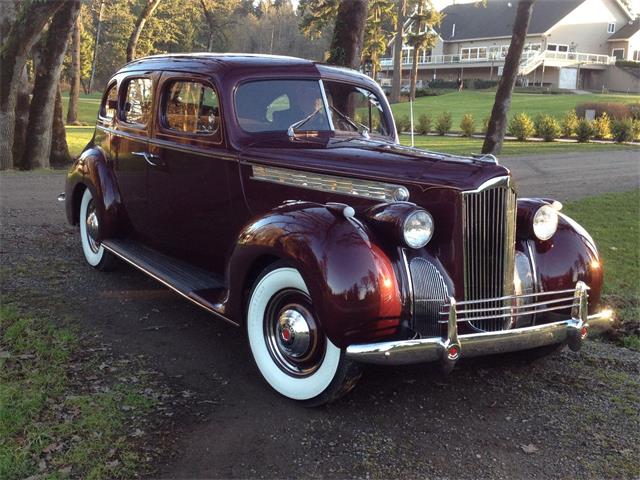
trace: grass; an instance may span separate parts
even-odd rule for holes
[[[522,142],[511,140],[506,140],[503,145],[501,156],[556,153],[575,151],[609,151],[613,149],[637,149],[640,153],[640,147],[626,145],[591,143],[580,144],[572,142],[538,142],[534,141]],[[481,152],[483,139],[479,138],[453,137],[448,136],[416,135],[414,139],[415,147],[442,152],[467,155]],[[410,145],[410,135],[401,135],[400,142],[406,145]]]
[[[614,307],[617,316],[622,322],[622,332],[640,331],[640,189],[627,192],[604,194],[565,204],[563,211],[584,226],[594,238],[601,254],[605,278],[603,295],[604,303]],[[619,342],[624,346],[640,351],[640,336],[636,334],[622,335]]]
[[[466,113],[472,113],[479,128],[484,118],[489,116],[495,99],[495,91],[462,90],[437,96],[417,98],[413,105],[415,121],[423,114],[429,114],[432,118],[434,125],[438,116],[445,111],[451,112],[453,129],[458,130],[462,116]],[[544,94],[513,93],[510,110],[511,114],[525,111],[532,119],[539,114],[548,114],[560,118],[568,111],[575,108],[577,104],[589,102],[600,102],[629,103],[640,102],[640,95],[612,94],[587,94],[583,95],[567,94],[558,94],[554,95]],[[391,105],[394,116],[409,116],[409,102],[404,102]]]
[[[110,388],[100,379],[92,382],[104,367],[98,365],[99,359],[94,356],[82,358],[84,348],[72,328],[57,327],[44,315],[26,315],[5,300],[0,308],[0,478],[9,480],[39,475],[43,478],[131,478],[139,469],[140,457],[129,434],[130,409],[139,413],[150,409],[154,402],[142,393],[141,389],[119,383]]]

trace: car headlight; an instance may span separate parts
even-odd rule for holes
[[[406,217],[403,226],[403,234],[405,243],[410,247],[416,249],[424,247],[429,242],[432,237],[434,229],[433,217],[426,210],[415,210]]]
[[[533,219],[533,231],[537,238],[544,241],[549,240],[556,232],[558,224],[558,215],[557,210],[550,205],[543,205],[536,212]]]

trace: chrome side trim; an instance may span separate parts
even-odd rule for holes
[[[407,188],[401,185],[329,175],[300,171],[276,167],[252,164],[252,179],[287,185],[314,190],[367,198],[385,201],[391,201],[408,200],[409,194]]]
[[[213,314],[230,324],[238,327],[241,325],[226,317],[219,312],[202,303],[198,302],[196,299],[192,298],[157,276],[147,270],[129,258],[123,255],[117,251],[111,248],[106,243],[101,245],[107,250],[121,259],[130,264],[152,278],[176,293],[208,312]]]

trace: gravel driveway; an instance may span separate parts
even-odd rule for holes
[[[198,414],[177,418],[178,429],[165,435],[174,452],[156,467],[158,476],[169,478],[200,477],[297,477],[327,478],[450,477],[459,478],[640,477],[640,354],[605,343],[589,342],[580,354],[565,351],[530,365],[507,356],[461,362],[452,374],[444,378],[434,364],[397,368],[368,367],[357,388],[347,398],[326,407],[307,410],[279,397],[267,387],[252,364],[243,331],[216,320],[125,264],[114,273],[97,273],[84,264],[76,230],[66,225],[62,207],[54,199],[62,189],[62,173],[10,173],[0,176],[2,281],[2,298],[19,298],[47,304],[61,318],[73,316],[89,331],[96,331],[117,352],[145,355],[151,367],[162,372],[196,407]],[[613,190],[638,186],[638,156],[617,152],[606,156],[609,167],[585,171],[585,158],[568,159],[566,164],[546,158],[536,165],[529,159],[507,160],[525,194],[564,193],[571,196],[598,192],[600,183]],[[566,181],[568,171],[576,180],[576,187],[561,187],[559,175]],[[549,179],[535,171],[542,164],[551,167]]]

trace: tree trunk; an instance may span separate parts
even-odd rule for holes
[[[0,114],[0,171],[13,166],[15,160],[12,155],[14,141],[16,116],[15,111],[20,83],[29,52],[39,37],[47,22],[64,4],[64,0],[50,0],[45,2],[35,2],[23,5],[16,17],[9,30],[5,30],[5,26],[9,24],[9,20],[5,18],[6,6],[3,6],[2,47],[0,53]]]
[[[513,28],[511,42],[505,61],[502,78],[499,83],[482,150],[486,154],[496,154],[500,153],[507,127],[507,116],[511,102],[511,97],[518,73],[519,66],[533,7],[535,0],[519,0]]]
[[[52,166],[62,166],[67,164],[71,161],[71,157],[67,143],[65,125],[63,120],[62,97],[61,98],[60,84],[56,90],[53,114],[51,150],[49,161]]]
[[[42,56],[37,69],[36,73],[30,110],[25,153],[22,164],[23,168],[41,167],[45,168],[49,167],[49,159],[51,151],[53,118],[54,112],[56,91],[58,87],[64,56],[70,35],[80,8],[80,0],[68,0],[60,10],[53,17],[43,48]]]
[[[213,49],[214,34],[215,24],[215,19],[213,18],[213,14],[209,9],[207,5],[205,0],[200,0],[201,6],[203,10],[204,15],[207,22],[209,32],[208,33],[208,42],[207,51],[212,53]]]
[[[97,53],[99,46],[103,17],[104,9],[104,0],[101,0],[98,17],[96,32],[94,40],[94,45],[91,72],[88,85],[86,89],[86,93],[89,94],[93,89],[93,85],[95,74],[97,58]]]
[[[19,162],[23,155],[25,147],[26,137],[29,115],[30,97],[29,80],[26,66],[24,66],[17,93],[17,97],[15,111],[15,129],[12,153],[15,160],[14,166],[20,166],[16,163]]]
[[[78,15],[73,31],[71,46],[71,60],[69,101],[66,122],[68,124],[75,124],[78,120],[78,115],[77,111],[78,105],[78,100],[80,92],[80,60],[80,43],[81,39],[80,30],[81,29],[80,16]]]
[[[126,56],[128,63],[135,59],[137,43],[138,43],[140,35],[147,21],[153,14],[160,2],[160,0],[147,0],[147,3],[140,15],[137,19],[132,33],[128,42]]]
[[[338,11],[331,44],[329,57],[327,63],[356,69],[359,67],[364,34],[364,30],[367,14],[367,0],[340,0]]]
[[[394,43],[394,57],[391,93],[390,99],[391,103],[395,103],[399,102],[400,98],[402,78],[402,49],[404,41],[403,32],[403,27],[405,19],[406,9],[406,0],[397,0],[397,20],[396,33]]]

